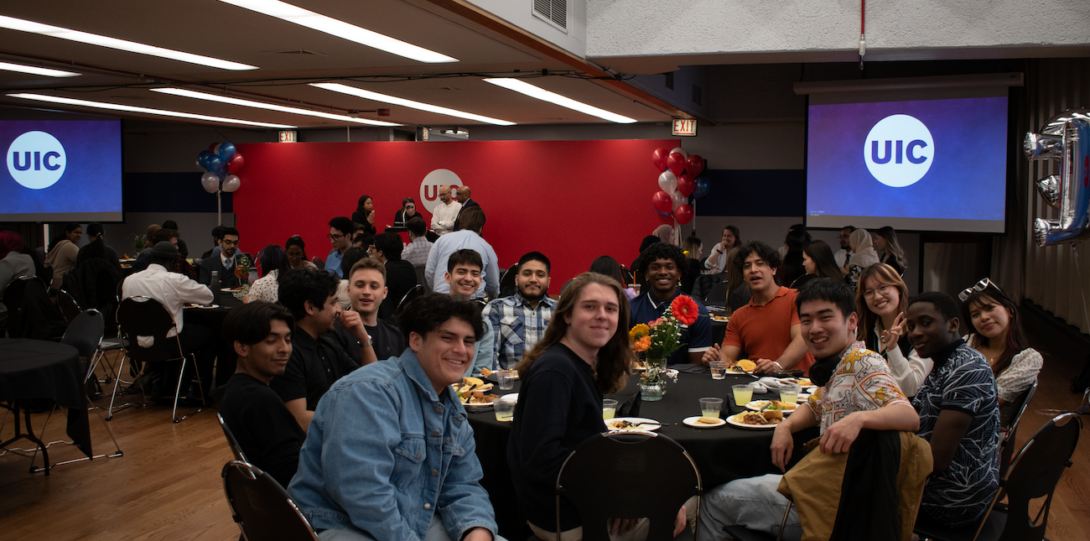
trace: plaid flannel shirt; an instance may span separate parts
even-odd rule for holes
[[[530,304],[518,292],[511,296],[497,299],[489,303],[483,311],[483,316],[489,320],[495,332],[495,337],[493,369],[504,369],[513,368],[522,358],[525,352],[533,347],[539,341],[552,318],[557,302],[547,296],[541,299],[536,308],[531,308]]]

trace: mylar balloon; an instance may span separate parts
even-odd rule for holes
[[[677,183],[677,177],[670,171],[665,171],[659,175],[658,183],[660,188],[669,195],[676,193]]]
[[[688,153],[683,150],[679,147],[670,150],[671,155],[673,153],[677,153],[681,154],[686,160],[688,157]]]
[[[1046,202],[1058,205],[1057,219],[1052,220],[1037,218],[1034,222],[1034,236],[1038,245],[1043,246],[1062,243],[1071,243],[1090,237],[1090,181],[1090,124],[1090,110],[1067,110],[1054,116],[1036,133],[1027,133],[1023,147],[1028,160],[1053,160],[1059,162],[1055,165],[1061,172],[1057,183],[1053,177],[1042,179],[1035,184]]]
[[[240,153],[236,151],[235,155],[228,161],[228,165],[231,170],[238,172],[243,167],[245,162],[243,157]]]
[[[677,187],[678,192],[687,197],[692,194],[695,189],[695,179],[693,175],[687,173],[682,175],[678,178]]]
[[[710,190],[710,181],[705,177],[698,177],[695,181],[696,187],[693,194],[695,198],[699,199],[705,196]]]
[[[201,180],[202,186],[208,193],[216,193],[220,188],[220,179],[216,174],[209,172],[202,174]]]
[[[653,164],[657,170],[661,171],[665,171],[667,168],[666,160],[669,154],[669,150],[664,148],[660,148],[653,151]]]
[[[681,175],[685,170],[686,160],[684,156],[676,152],[672,152],[667,158],[667,166],[674,175]]]
[[[695,177],[698,177],[703,172],[705,164],[704,163],[704,159],[698,155],[695,154],[688,157],[686,161],[686,171]]]
[[[653,208],[661,214],[668,215],[672,209],[672,200],[671,195],[663,191],[660,191],[653,194],[652,201]]]
[[[236,191],[240,186],[240,178],[236,175],[228,175],[224,181],[223,187],[223,191],[228,193]]]
[[[675,192],[671,197],[672,201],[672,205],[671,206],[672,210],[675,210],[681,206],[688,203],[688,198],[679,192]]]
[[[232,142],[223,142],[219,147],[217,153],[225,162],[229,162],[233,158],[236,153],[236,149]]]
[[[693,216],[693,210],[691,206],[687,204],[684,204],[675,209],[673,214],[676,221],[680,224],[686,224],[690,222]]]

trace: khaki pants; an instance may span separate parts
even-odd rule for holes
[[[635,527],[624,534],[610,535],[611,541],[643,541],[647,538],[649,526],[649,520],[645,518],[639,519]],[[554,532],[547,531],[531,523],[527,522],[535,536],[543,541],[552,541],[557,540],[557,534]],[[578,527],[573,529],[560,532],[559,541],[581,541],[582,537],[582,527]]]

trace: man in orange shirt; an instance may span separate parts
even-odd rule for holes
[[[756,372],[762,374],[771,373],[794,368],[807,372],[814,361],[812,354],[808,352],[800,332],[800,321],[795,303],[796,291],[776,284],[774,277],[780,262],[779,252],[766,244],[754,241],[742,246],[734,259],[734,264],[742,266],[742,273],[752,292],[752,299],[747,305],[734,312],[727,326],[722,347],[714,346],[706,352],[702,358],[704,365],[716,360],[735,362],[744,354],[757,364]]]

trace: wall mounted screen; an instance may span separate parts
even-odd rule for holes
[[[122,221],[121,125],[119,120],[95,121],[21,121],[0,121],[0,148],[5,151],[5,166],[0,169],[0,221],[52,221]]]

